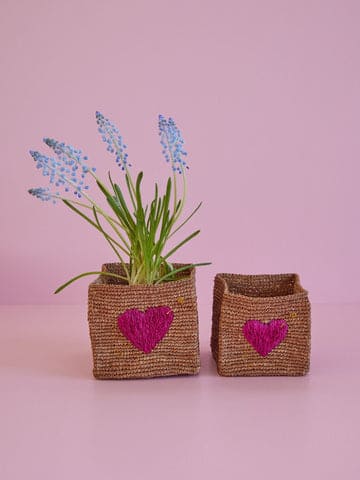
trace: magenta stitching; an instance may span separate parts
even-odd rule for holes
[[[266,356],[284,340],[288,331],[288,323],[283,319],[273,319],[268,323],[264,323],[258,320],[248,320],[243,326],[243,334],[246,339],[259,354],[264,357]]]
[[[150,353],[163,338],[167,333],[174,318],[174,314],[170,307],[166,306],[159,306],[155,307],[150,307],[144,312],[137,309],[131,309],[127,310],[118,317],[118,327],[125,337],[138,349],[146,353]]]

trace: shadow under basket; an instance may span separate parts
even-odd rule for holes
[[[200,365],[197,302],[195,284],[195,268],[188,268],[175,280],[155,285],[128,285],[110,276],[100,276],[88,286],[88,317],[94,365],[93,374],[97,379],[117,379],[159,377],[177,375],[193,375],[199,372]],[[102,271],[123,274],[121,264],[112,263],[103,265]]]
[[[297,274],[251,275],[229,274],[216,274],[214,285],[211,345],[212,353],[217,364],[218,374],[225,376],[293,376],[304,375],[308,372],[310,363],[310,304],[307,291],[302,288]]]

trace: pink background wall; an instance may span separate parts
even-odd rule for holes
[[[100,171],[117,171],[112,157],[105,151],[96,131],[94,112],[98,109],[115,120],[127,141],[134,170],[144,169],[149,186],[157,176],[165,179],[168,169],[160,154],[157,133],[157,113],[174,116],[184,132],[191,168],[188,176],[191,204],[204,199],[204,206],[192,226],[202,228],[202,235],[180,253],[177,260],[213,261],[213,265],[198,272],[200,306],[210,308],[212,281],[215,272],[299,272],[314,302],[355,302],[360,300],[358,281],[359,262],[360,56],[360,1],[244,1],[154,0],[92,1],[1,1],[0,13],[2,174],[1,179],[1,303],[85,303],[87,279],[55,297],[53,289],[72,275],[99,267],[104,260],[112,260],[111,252],[101,238],[64,207],[45,204],[29,197],[25,189],[45,184],[27,152],[30,148],[41,149],[42,136],[52,136],[83,148]]]

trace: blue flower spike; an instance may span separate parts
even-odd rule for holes
[[[28,193],[33,196],[41,200],[42,201],[48,201],[52,200],[54,204],[55,202],[56,204],[56,195],[52,194],[49,188],[39,187],[35,188],[28,189]]]
[[[161,143],[163,149],[162,152],[165,158],[166,162],[170,163],[173,171],[182,174],[185,168],[189,168],[183,157],[187,157],[187,153],[184,148],[184,141],[181,132],[174,121],[171,117],[167,118],[160,114],[158,123],[159,127],[160,145]]]
[[[56,158],[46,156],[36,151],[30,151],[30,153],[36,163],[36,168],[42,170],[43,176],[49,177],[49,182],[57,187],[63,187],[66,192],[72,191],[77,198],[81,198],[84,191],[89,189],[89,186],[85,184],[85,178],[90,169],[85,163],[88,158],[82,154],[82,151],[64,143],[50,138],[44,138],[44,143],[52,149],[56,153]]]
[[[123,142],[123,139],[118,128],[107,118],[100,112],[98,110],[96,113],[96,120],[98,127],[98,131],[100,134],[103,142],[107,144],[107,149],[110,153],[115,155],[115,160],[118,166],[124,171],[127,167],[131,167],[131,164],[128,163],[128,155],[126,151],[127,147]]]

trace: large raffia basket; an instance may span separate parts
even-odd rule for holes
[[[94,376],[99,379],[119,379],[156,377],[178,375],[190,375],[197,374],[200,368],[199,349],[197,304],[195,285],[195,268],[189,268],[176,280],[156,285],[133,285],[121,284],[115,278],[100,276],[89,285],[88,298],[88,317],[94,365],[93,372]],[[136,309],[144,313],[149,307],[162,307],[165,306],[173,312],[173,320],[166,334],[149,354],[140,350],[124,336],[119,327],[118,320],[119,316],[130,309]],[[122,274],[121,264],[103,264],[102,271]]]
[[[307,291],[302,288],[297,274],[257,275],[225,274],[216,274],[214,286],[212,330],[211,342],[212,354],[217,364],[218,374],[225,376],[273,376],[277,375],[294,376],[306,374],[309,370],[310,358],[310,304]]]

